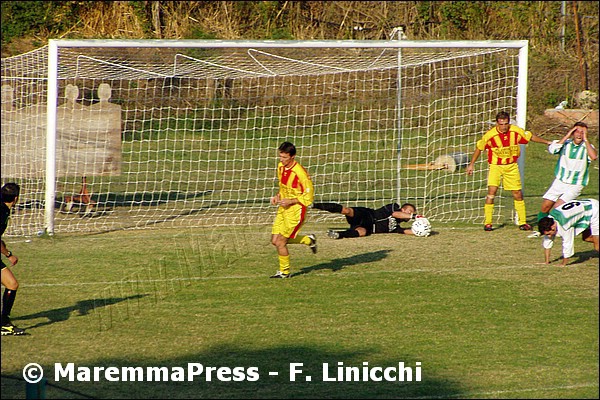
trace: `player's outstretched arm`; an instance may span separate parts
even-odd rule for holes
[[[422,217],[422,216],[415,214],[409,213],[402,211],[395,211],[391,214],[394,218],[398,219],[407,220],[414,219],[418,217]]]

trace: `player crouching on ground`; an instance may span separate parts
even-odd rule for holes
[[[584,241],[594,243],[595,250],[599,252],[599,204],[598,200],[592,199],[583,199],[565,203],[550,211],[549,216],[541,218],[538,224],[539,232],[544,235],[543,245],[545,254],[545,264],[550,264],[550,251],[553,246],[555,236],[562,236],[562,244],[563,256],[562,265],[565,266],[570,258],[574,253],[574,237],[581,234]]]

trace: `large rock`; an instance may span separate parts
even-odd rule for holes
[[[584,109],[588,109],[592,110],[594,109],[598,109],[598,94],[592,91],[584,90],[576,95],[575,98],[578,108]]]
[[[554,109],[548,109],[543,113],[546,117],[554,119],[568,126],[572,126],[576,122],[581,121],[586,123],[591,128],[598,128],[599,120],[599,110],[581,109],[564,109],[560,110]]]

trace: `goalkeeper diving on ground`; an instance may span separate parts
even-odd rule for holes
[[[331,213],[339,213],[345,216],[350,228],[342,231],[328,230],[328,237],[336,239],[362,237],[380,233],[394,233],[419,236],[428,236],[431,232],[431,226],[426,218],[417,214],[416,208],[413,204],[407,203],[400,206],[396,203],[391,203],[376,209],[364,207],[347,207],[337,203],[314,203],[313,208],[330,212]],[[400,226],[401,223],[410,221],[414,220],[412,228],[404,228]]]

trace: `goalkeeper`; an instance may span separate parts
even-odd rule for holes
[[[416,208],[413,204],[407,203],[400,206],[396,203],[391,203],[377,209],[362,207],[346,207],[337,203],[314,203],[313,208],[335,213],[340,213],[345,216],[350,228],[343,231],[328,230],[328,238],[336,239],[362,237],[380,233],[396,233],[409,235],[413,235],[411,228],[402,228],[399,224],[421,216],[416,214]]]
[[[270,199],[271,205],[278,205],[278,210],[273,224],[271,242],[277,249],[279,261],[279,270],[270,278],[290,278],[290,259],[287,244],[303,244],[309,246],[313,253],[317,252],[316,236],[312,234],[300,236],[299,232],[305,221],[307,207],[312,204],[314,196],[313,184],[307,171],[295,160],[296,152],[295,146],[289,142],[283,142],[279,147],[279,160],[277,171],[279,182],[279,192]]]

